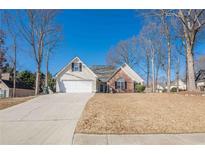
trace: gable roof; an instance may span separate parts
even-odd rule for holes
[[[78,60],[83,64],[84,64],[85,67],[89,70],[92,75],[93,73],[93,76],[97,77],[97,75],[88,67],[87,66],[84,62],[81,61],[79,57],[75,56],[77,57],[74,58],[65,66],[55,75],[55,79],[56,78],[65,70],[69,67],[72,63],[73,62],[76,60]]]
[[[175,80],[170,82],[172,83],[169,85],[173,86],[176,86],[177,84],[177,80]],[[186,82],[181,79],[178,80],[179,81],[179,85],[180,84],[183,85],[181,84],[186,85]]]
[[[23,89],[29,89],[33,90],[34,88],[31,86],[25,84],[25,83],[18,81],[16,81],[16,88]],[[9,88],[13,88],[13,81],[7,80],[0,80],[1,81]]]
[[[139,82],[144,82],[144,81],[134,70],[130,68],[128,64],[125,63],[122,67],[124,71],[125,70],[131,77],[132,79],[133,77],[133,80],[138,82],[141,81]]]
[[[126,72],[129,77],[133,80],[137,82],[144,82],[144,81],[134,70],[129,67],[129,64],[128,66],[125,62],[123,65],[116,70],[108,80],[108,81],[121,69],[125,72]]]

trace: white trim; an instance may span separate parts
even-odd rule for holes
[[[108,82],[111,78],[112,80],[112,78],[121,68],[120,66],[111,76],[107,81]]]
[[[83,80],[87,80],[85,78],[77,76],[75,73],[75,75],[70,73],[65,73],[64,74],[69,76],[69,75],[80,79]]]
[[[60,81],[93,81],[95,80],[87,79],[82,80],[78,80],[70,79],[72,80],[68,79],[64,79]]]
[[[126,71],[125,66],[128,70],[127,73],[129,74],[131,78],[135,81],[141,80],[140,82],[144,82],[144,80],[131,68],[130,67],[128,64],[125,63],[121,66],[124,71]],[[136,80],[136,79],[137,79],[138,80]]]
[[[3,82],[0,78],[1,83],[3,83],[6,87],[10,89],[4,82],[4,80]]]
[[[97,75],[84,63],[79,59],[88,69],[94,76],[95,77],[97,78]]]
[[[136,81],[136,79],[138,79],[142,81],[140,82],[144,82],[144,81],[134,70],[130,68],[128,64],[125,63],[115,71],[108,80],[107,82],[111,79],[112,79],[115,74],[121,69],[133,80]],[[133,76],[126,70],[122,67],[126,66],[129,70],[130,71],[133,73]]]

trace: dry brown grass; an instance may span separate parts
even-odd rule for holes
[[[177,94],[153,94],[96,94],[88,103],[85,108],[77,125],[76,129],[76,133],[82,133],[105,134],[134,134],[157,133],[194,133],[205,132],[205,97],[201,96],[185,96]]]
[[[23,97],[9,98],[0,99],[0,110],[13,106],[27,101],[33,98],[34,98],[34,96],[31,96],[27,97]]]

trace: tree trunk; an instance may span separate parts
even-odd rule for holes
[[[48,62],[49,62],[48,57],[46,58],[46,76],[45,76],[45,87],[48,88]],[[48,55],[47,55],[48,56]]]
[[[156,77],[155,82],[155,87],[157,90],[158,85],[158,81],[159,71],[159,66],[157,66],[156,71],[156,75],[155,79]]]
[[[170,92],[170,88],[171,76],[171,70],[170,72],[171,68],[171,51],[170,40],[166,40],[169,42],[167,42],[168,46],[168,60],[167,73],[167,92]]]
[[[149,67],[150,69],[150,63],[148,55],[147,58],[147,87],[149,87],[149,78],[150,74],[149,69],[150,71]]]
[[[187,66],[187,74],[188,82],[188,86],[187,90],[190,91],[196,91],[195,79],[194,62],[193,51],[192,51],[194,46],[195,38],[197,31],[193,30],[192,28],[192,31],[190,25],[193,25],[188,21],[186,22],[188,22],[187,26],[183,24],[184,35],[186,40],[186,50]],[[184,18],[185,18],[181,12],[182,19],[185,20]]]
[[[165,17],[164,11],[162,11],[162,15],[161,19],[164,26],[164,31],[167,42],[168,53],[168,57],[167,72],[167,91],[169,94],[170,90],[171,76],[171,41],[169,28],[168,24],[166,20],[166,15]]]
[[[194,63],[193,57],[192,50],[191,46],[187,45],[187,60],[188,76],[188,91],[196,91],[195,78]]]
[[[42,33],[40,33],[41,35],[40,34],[41,38],[38,46],[38,53],[37,58],[38,56],[37,61],[37,67],[36,78],[36,82],[35,95],[38,95],[40,91],[40,87],[41,77],[41,70],[42,56],[44,46],[43,42],[43,38]]]
[[[35,95],[38,95],[39,94],[40,84],[40,65],[38,62],[37,67],[36,78],[35,91]]]
[[[179,57],[178,57],[176,65],[176,76],[177,88],[177,92],[179,92],[179,71],[180,61]]]
[[[155,74],[154,69],[154,58],[153,56],[151,62],[152,60],[152,92],[155,92],[155,77],[154,72]]]
[[[14,48],[14,64],[13,77],[13,97],[17,96],[16,95],[16,40],[15,42],[14,45],[15,43]]]
[[[176,75],[177,85],[177,92],[179,92],[179,73],[177,71]]]
[[[189,88],[188,89],[189,85],[188,82],[189,84],[188,73],[188,65],[187,58],[188,60],[187,55],[186,53],[186,59],[185,57],[186,61],[186,90],[190,89]]]

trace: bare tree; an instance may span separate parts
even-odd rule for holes
[[[110,49],[107,55],[107,63],[112,65],[114,66],[119,65],[123,65],[121,64],[126,63],[131,67],[133,67],[138,64],[140,59],[140,55],[138,54],[137,53],[137,39],[135,36],[131,38],[126,40],[121,41],[115,46]]]
[[[44,50],[45,44],[45,38],[47,34],[51,31],[53,31],[53,27],[52,24],[56,15],[56,11],[54,10],[26,10],[24,15],[26,16],[26,20],[25,20],[21,18],[21,32],[24,39],[28,42],[32,49],[32,52],[34,56],[34,61],[35,59],[37,69],[36,72],[36,78],[35,91],[35,95],[39,94],[40,77],[41,73],[41,68]]]
[[[187,10],[171,10],[167,12],[167,15],[174,16],[178,18],[182,25],[186,43],[186,53],[187,65],[188,83],[188,91],[195,91],[196,89],[195,79],[194,60],[194,47],[196,43],[197,34],[204,28],[205,24],[205,10],[196,9],[194,10],[191,9]]]
[[[6,50],[5,45],[5,33],[1,28],[0,31],[0,80],[2,76],[1,77],[2,74],[4,65],[6,61],[5,54]]]
[[[156,88],[158,84],[159,74],[160,68],[161,70],[165,70],[167,69],[166,65],[167,59],[167,53],[165,52],[166,50],[166,45],[163,44],[165,44],[162,38],[163,37],[158,37],[160,38],[156,40],[157,43],[155,44],[156,56],[155,54],[156,59],[156,63],[155,66],[156,64],[155,78],[155,82],[156,86],[155,86]]]
[[[144,32],[144,29],[143,31],[144,27],[141,32],[140,31],[139,39],[140,47],[140,51],[141,51],[143,56],[145,60],[146,74],[147,78],[146,76],[146,84],[148,88],[150,85],[149,83],[150,79],[150,72],[151,60],[150,55],[151,57],[151,52],[149,47],[148,42],[146,38],[145,33],[146,29]]]
[[[180,70],[180,65],[183,58],[183,61],[185,61],[185,75],[186,87],[188,87],[188,73],[186,51],[186,42],[182,24],[180,24],[180,21],[172,18],[173,19],[171,23],[173,28],[174,28],[175,33],[174,38],[175,43],[174,46],[176,50],[175,54],[174,52],[173,55],[174,57],[176,62],[177,62],[175,67],[176,71],[175,74],[176,72],[176,79],[179,78]],[[178,74],[178,78],[177,76]]]
[[[170,33],[171,29],[170,18],[168,18],[167,11],[169,10],[165,10],[161,9],[162,10],[155,10],[151,11],[150,15],[155,16],[158,18],[150,19],[151,20],[157,20],[155,19],[159,20],[159,21],[161,25],[161,33],[159,33],[159,35],[163,35],[164,37],[165,42],[167,46],[167,63],[166,67],[167,66],[166,70],[167,76],[167,92],[170,92],[171,75],[171,48],[172,50],[171,45],[171,31]]]
[[[163,28],[163,34],[165,35],[167,46],[168,54],[167,58],[168,56],[167,65],[167,92],[170,92],[171,75],[171,39],[170,28],[168,20],[167,22],[166,10],[160,10],[160,17]]]
[[[179,92],[179,82],[180,68],[180,54],[177,54],[176,52],[175,57],[175,79],[177,88],[177,92]]]
[[[4,19],[3,19],[6,26],[7,31],[7,35],[8,33],[10,37],[12,42],[11,49],[13,53],[10,59],[11,59],[13,67],[13,95],[11,96],[15,97],[16,93],[16,70],[17,54],[17,41],[19,33],[19,31],[17,27],[17,24],[16,17],[8,11],[5,11],[4,14]]]
[[[154,93],[156,86],[157,83],[156,82],[158,79],[158,73],[159,69],[163,64],[164,63],[163,58],[164,60],[163,54],[164,56],[164,51],[162,47],[163,45],[162,39],[160,35],[156,35],[160,33],[160,26],[159,26],[155,23],[150,22],[142,28],[142,29],[139,36],[140,40],[140,45],[141,51],[145,57],[145,62],[147,70],[147,86],[149,86],[150,67],[151,65],[152,81],[152,89]]]
[[[61,39],[62,39],[61,34],[61,28],[57,25],[56,24],[51,32],[50,30],[50,33],[45,36],[47,36],[46,38],[45,51],[44,55],[45,59],[46,70],[45,83],[45,87],[48,88],[48,84],[49,68],[49,63],[51,56],[58,45]]]

